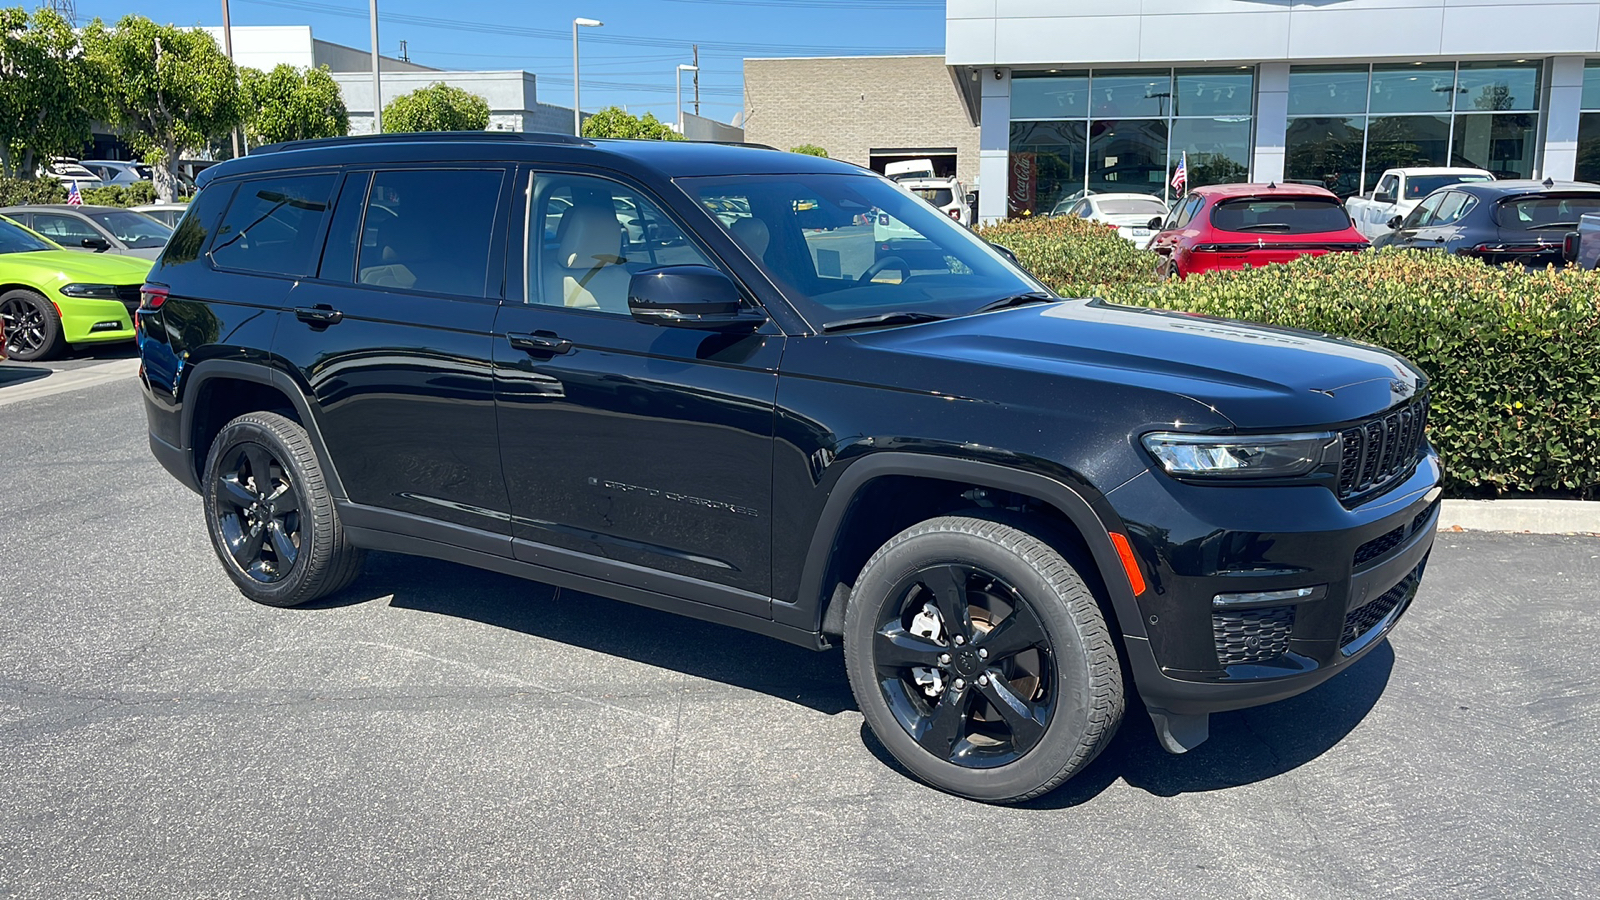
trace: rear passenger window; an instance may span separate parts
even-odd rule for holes
[[[210,254],[213,263],[222,268],[299,277],[309,274],[314,268],[318,240],[334,182],[334,175],[293,175],[242,182],[219,226]]]
[[[372,176],[370,172],[358,172],[347,175],[336,203],[318,274],[320,278],[347,283],[353,281],[357,249],[360,243],[361,227],[368,189]]]
[[[203,251],[221,213],[234,192],[235,184],[222,183],[206,187],[189,203],[166,245],[162,258],[163,264],[168,266],[189,263],[198,258]]]
[[[411,170],[374,173],[362,224],[355,279],[360,284],[383,288],[484,297],[491,245],[504,172],[497,170]]]

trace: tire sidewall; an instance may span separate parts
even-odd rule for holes
[[[306,480],[292,452],[272,429],[256,416],[245,416],[225,426],[213,442],[205,466],[203,501],[208,536],[216,554],[230,578],[249,599],[269,606],[291,606],[303,601],[302,590],[307,579],[314,548],[321,535],[317,533],[317,516],[313,515],[312,504],[316,502],[306,488]],[[275,582],[265,583],[252,578],[235,560],[223,541],[218,513],[219,466],[236,448],[249,443],[260,445],[281,465],[300,504],[299,527],[300,549],[288,574]]]
[[[1090,655],[1072,615],[1058,590],[1023,557],[990,539],[960,531],[938,530],[915,535],[890,547],[868,563],[854,589],[846,616],[845,639],[847,673],[863,714],[876,736],[903,765],[929,784],[975,799],[1000,803],[1027,795],[1060,776],[1081,754],[1084,735],[1089,731],[1092,687]],[[918,570],[944,563],[958,563],[980,568],[1000,577],[1019,593],[1036,614],[1051,643],[1053,661],[1051,676],[1057,703],[1052,718],[1039,742],[1020,759],[999,767],[984,769],[963,767],[932,756],[911,737],[892,714],[878,684],[871,653],[873,636],[888,607],[900,600],[890,589]],[[852,652],[855,647],[868,648],[865,652]]]
[[[45,327],[45,337],[41,348],[31,355],[14,354],[7,350],[7,355],[11,360],[21,362],[31,362],[51,359],[59,353],[63,342],[63,327],[54,305],[39,293],[29,289],[15,289],[0,294],[0,303],[15,299],[21,299],[36,307],[41,313]]]

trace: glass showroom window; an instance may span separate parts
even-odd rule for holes
[[[1052,71],[1013,74],[1009,213],[1049,214],[1067,209],[1087,191],[1143,193],[1167,197],[1172,173],[1180,156],[1187,155],[1189,185],[1243,181],[1248,178],[1253,120],[1254,74],[1250,66],[1225,69]]]
[[[1600,60],[1589,60],[1586,65],[1582,96],[1577,161],[1575,178],[1581,181],[1600,182]]]
[[[1321,184],[1343,197],[1370,190],[1384,169],[1405,166],[1470,166],[1488,169],[1501,178],[1531,176],[1537,147],[1539,64],[1518,62],[1399,64],[1334,67],[1293,67],[1290,74],[1289,120],[1286,138],[1286,179]]]

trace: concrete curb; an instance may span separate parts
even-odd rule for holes
[[[1439,531],[1478,531],[1545,534],[1569,534],[1576,533],[1600,535],[1600,502],[1538,499],[1504,500],[1458,500],[1448,499],[1443,501],[1438,527]]]

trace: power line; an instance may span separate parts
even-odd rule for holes
[[[843,10],[916,11],[943,11],[946,5],[940,0],[670,0],[670,2],[750,7]]]

